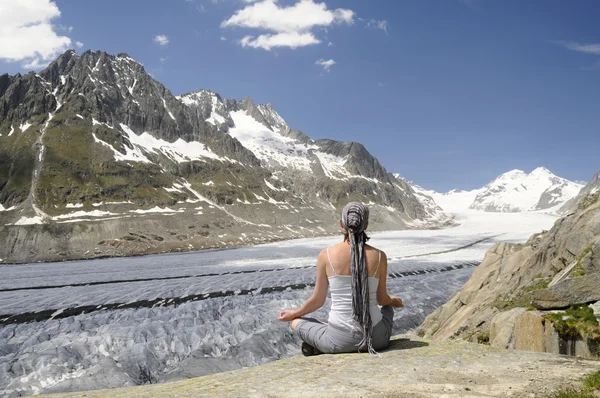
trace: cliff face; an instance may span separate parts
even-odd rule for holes
[[[600,201],[597,194],[593,193],[581,199],[575,212],[558,220],[551,229],[531,237],[525,245],[500,243],[489,250],[483,261],[463,288],[427,317],[417,332],[421,335],[437,340],[456,338],[489,343],[499,347],[527,349],[595,357],[599,356],[600,329],[598,325],[600,292]]]

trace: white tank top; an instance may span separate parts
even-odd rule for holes
[[[343,275],[337,275],[329,257],[329,249],[327,249],[329,261],[334,276],[328,277],[330,288],[332,302],[328,320],[328,323],[337,326],[350,330],[359,329],[359,323],[353,319],[352,308],[352,299],[351,276]],[[373,327],[382,319],[380,308],[377,304],[377,290],[379,282],[379,278],[368,276],[370,314]],[[376,275],[379,267],[379,263],[374,273]],[[381,261],[381,252],[379,252],[379,262]]]

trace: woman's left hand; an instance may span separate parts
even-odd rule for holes
[[[278,320],[284,322],[289,322],[296,318],[294,310],[283,310],[279,313]]]

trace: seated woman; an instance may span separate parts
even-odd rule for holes
[[[387,266],[387,257],[382,251],[366,244],[367,238],[366,233],[369,213],[368,208],[359,202],[351,202],[344,207],[340,224],[344,231],[344,241],[322,251],[318,256],[316,282],[312,296],[297,310],[282,310],[277,318],[281,321],[292,321],[291,327],[304,342],[302,348],[303,354],[367,351],[371,353],[388,347],[393,323],[393,307],[398,308],[403,307],[402,299],[388,295],[386,286]],[[327,324],[303,316],[319,309],[324,305],[330,284],[332,305]]]

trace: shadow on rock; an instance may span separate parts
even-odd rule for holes
[[[408,338],[401,338],[395,339],[390,341],[390,346],[384,351],[401,350],[410,349],[428,346],[429,344],[426,342],[416,340],[412,340]]]

